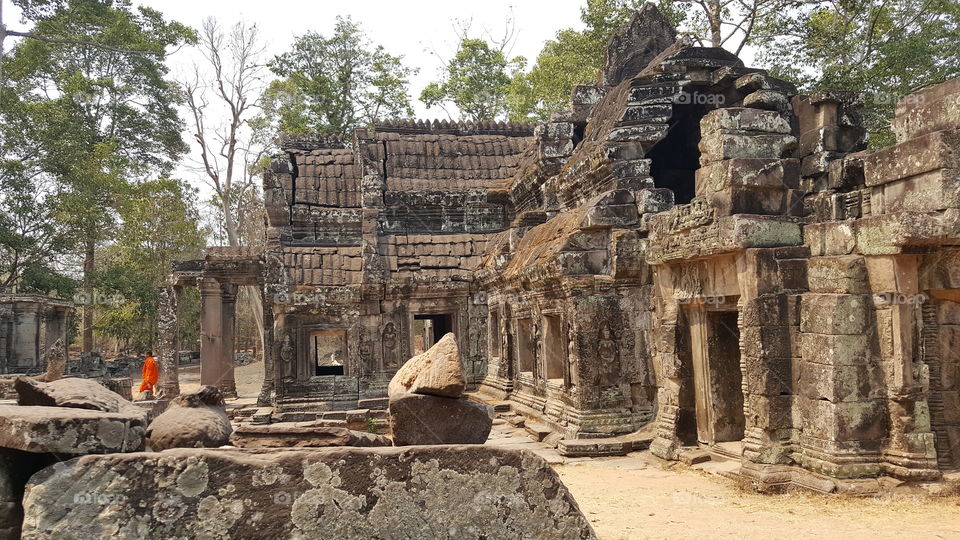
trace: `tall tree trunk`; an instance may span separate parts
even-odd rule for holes
[[[82,315],[82,352],[87,353],[92,352],[94,345],[93,327],[94,315],[94,307],[95,297],[93,283],[93,277],[95,257],[95,242],[92,238],[85,241],[85,256],[83,266],[83,283],[84,291],[89,302],[83,306]]]

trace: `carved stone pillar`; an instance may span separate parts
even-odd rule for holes
[[[180,287],[172,286],[159,287],[158,338],[156,356],[159,366],[159,381],[158,385],[159,395],[168,400],[180,394],[180,389],[178,377],[179,349],[179,341],[178,306]]]
[[[275,370],[276,361],[274,347],[274,320],[273,309],[268,297],[261,287],[260,291],[261,297],[261,303],[263,310],[263,331],[264,341],[262,350],[264,369],[264,377],[260,393],[257,402],[257,406],[269,406],[271,403],[271,397],[274,392]]]
[[[221,286],[222,292],[222,359],[220,388],[225,397],[237,397],[234,366],[235,362],[235,320],[237,285],[224,282]]]
[[[201,300],[200,381],[201,385],[207,385],[220,386],[221,377],[223,349],[222,342],[222,292],[218,281],[211,278],[204,278],[199,285]]]

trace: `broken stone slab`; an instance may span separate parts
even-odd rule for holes
[[[352,430],[346,428],[281,424],[269,425],[247,425],[236,428],[230,438],[231,444],[241,448],[287,448],[310,447],[339,447],[343,446],[358,447],[392,446],[391,440],[384,436]]]
[[[457,398],[461,396],[466,386],[460,354],[454,334],[449,332],[424,353],[413,357],[400,368],[389,383],[388,394],[391,398],[408,393]]]
[[[43,382],[27,377],[19,377],[13,382],[18,395],[18,404],[22,406],[38,406],[76,408],[131,415],[141,415],[146,419],[147,411],[107,388],[93,379],[77,378],[60,379],[49,382]]]
[[[255,538],[413,538],[426,536],[444,538],[533,538],[592,539],[596,536],[570,493],[545,461],[533,453],[480,446],[389,448],[264,449],[176,449],[163,452],[88,456],[46,468],[32,478],[24,498],[25,516],[22,539],[31,540],[61,537],[88,538],[102,537],[160,539],[178,537]]]
[[[146,433],[148,446],[155,451],[181,447],[189,448],[216,447],[228,444],[232,428],[225,409],[223,397],[219,389],[208,385],[193,393],[182,394],[173,399],[167,409],[150,423]]]
[[[730,133],[757,132],[771,134],[791,134],[791,124],[781,115],[776,112],[752,108],[723,108],[712,111],[704,116],[701,122],[701,132],[705,135],[713,133]]]
[[[492,425],[493,410],[490,406],[463,399],[446,398],[414,394],[406,394],[390,400],[390,422],[393,434],[393,441],[396,446],[454,444],[483,444],[489,435]]]
[[[0,447],[35,453],[75,454],[129,452],[138,451],[143,447],[146,424],[145,415],[139,411],[134,415],[127,412],[110,412],[62,407],[0,405]]]

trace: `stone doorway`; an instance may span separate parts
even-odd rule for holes
[[[517,340],[517,371],[521,374],[532,376],[535,357],[535,345],[533,335],[533,323],[531,318],[520,318],[516,320]]]
[[[418,314],[414,316],[414,355],[421,354],[442,338],[445,334],[453,331],[452,314]]]
[[[567,345],[563,330],[561,317],[558,315],[544,315],[544,352],[545,378],[556,382],[563,383],[564,377],[564,368],[567,362]]]
[[[697,443],[739,456],[739,443],[744,437],[745,421],[740,358],[738,314],[733,303],[692,304],[688,314],[691,336],[691,354]]]
[[[691,94],[683,93],[673,105],[667,136],[655,144],[646,155],[651,161],[651,175],[655,180],[656,186],[660,188],[668,188],[673,191],[676,204],[688,204],[696,194],[695,183],[695,173],[699,166],[700,119],[714,107],[705,103],[696,103],[698,97],[712,97],[697,93]]]

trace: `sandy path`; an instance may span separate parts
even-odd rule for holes
[[[859,540],[886,538],[960,538],[960,497],[931,498],[905,495],[876,498],[841,498],[802,492],[779,495],[763,495],[738,488],[732,481],[675,464],[667,470],[646,452],[625,457],[594,460],[554,466],[602,539],[681,538],[786,538]]]

